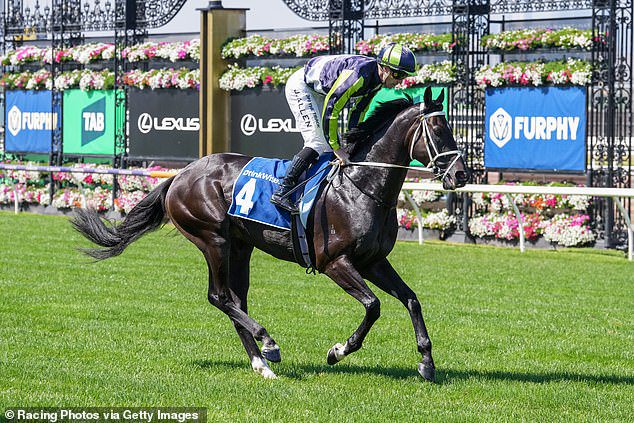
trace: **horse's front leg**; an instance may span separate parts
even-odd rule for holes
[[[429,381],[434,381],[435,377],[435,368],[432,356],[432,346],[424,321],[420,304],[415,293],[411,290],[394,269],[386,258],[377,262],[363,272],[363,277],[371,282],[384,291],[400,300],[409,312],[413,325],[418,347],[418,351],[422,354],[422,360],[418,367],[419,374]]]
[[[363,304],[366,312],[363,320],[359,326],[355,331],[348,339],[344,345],[338,343],[329,350],[327,357],[328,364],[333,365],[340,361],[347,355],[361,348],[362,344],[372,325],[380,317],[380,302],[364,281],[360,274],[354,267],[346,256],[341,256],[326,266],[324,273],[326,274],[349,294]]]

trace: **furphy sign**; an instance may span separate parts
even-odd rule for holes
[[[115,121],[115,96],[113,90],[97,90],[93,91],[67,90],[64,93],[64,107],[63,122],[64,126],[63,137],[63,154],[80,155],[114,155]],[[123,118],[118,120],[123,124]]]
[[[560,87],[547,87],[543,88],[506,88],[486,89],[485,148],[485,167],[492,168],[581,171],[585,171],[585,128],[586,124],[585,107],[585,89],[581,87],[564,88]]]
[[[198,92],[194,90],[164,89],[154,91],[131,89],[129,93],[130,117],[130,156],[135,158],[154,159],[174,159],[193,160],[198,158],[199,130],[200,126],[199,117]]]
[[[523,138],[527,140],[576,140],[581,118],[578,116],[573,117],[569,116],[562,117],[546,116],[518,116],[512,117],[502,108],[498,108],[491,116],[489,121],[490,129],[489,137],[497,146],[501,148],[512,139],[518,139]]]
[[[230,147],[231,151],[253,156],[289,159],[302,148],[303,140],[295,120],[286,101],[284,91],[275,89],[257,89],[231,93],[231,119],[230,128],[231,138]]]
[[[6,137],[5,148],[7,152],[18,152],[47,153],[51,151],[52,130],[59,128],[60,111],[52,111],[52,96],[50,91],[7,91],[6,96]]]

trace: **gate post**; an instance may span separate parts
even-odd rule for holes
[[[592,186],[627,188],[632,187],[632,149],[634,145],[632,138],[634,130],[632,124],[633,108],[632,103],[633,83],[632,71],[634,52],[634,33],[632,27],[634,8],[631,2],[616,0],[592,0],[593,41],[592,58],[593,71],[592,84],[589,88],[588,151],[589,178]],[[611,198],[604,198],[595,209],[600,231],[604,236],[606,247],[622,245],[626,242],[627,224],[616,214],[615,203]],[[631,211],[631,200],[627,199],[626,208]]]
[[[221,57],[221,47],[229,38],[246,36],[246,9],[240,8],[224,8],[221,1],[210,1],[207,7],[199,9],[201,13],[200,38],[200,106],[199,116],[200,120],[199,156],[202,157],[212,153],[229,151],[230,95],[219,87],[219,79],[227,64]]]
[[[480,43],[482,36],[489,34],[491,5],[489,0],[452,0],[452,37],[455,44],[452,54],[452,61],[456,68],[457,79],[451,88],[451,102],[453,107],[449,109],[449,119],[452,123],[458,145],[466,154],[465,160],[468,168],[471,172],[474,183],[486,183],[488,176],[483,166],[484,144],[484,112],[485,106],[484,91],[479,88],[475,81],[475,71],[488,62],[488,53]],[[471,196],[465,192],[462,196],[462,228],[469,240],[469,230],[468,223],[471,212]]]

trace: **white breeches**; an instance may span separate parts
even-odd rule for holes
[[[319,155],[333,150],[325,139],[323,131],[321,114],[323,109],[325,96],[315,92],[304,82],[304,69],[299,69],[289,78],[286,84],[285,91],[287,101],[297,123],[297,126],[304,140],[304,146],[309,147],[316,151]]]

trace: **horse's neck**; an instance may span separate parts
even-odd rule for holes
[[[372,162],[385,163],[403,166],[407,165],[409,161],[404,146],[404,141],[407,130],[402,122],[398,122],[404,117],[400,117],[379,138],[361,147],[350,159],[354,162]],[[364,187],[372,194],[387,204],[395,204],[407,173],[406,169],[396,168],[388,168],[369,166],[351,166],[349,176],[358,183],[362,182]]]

